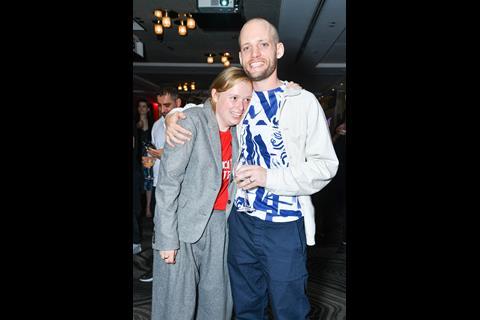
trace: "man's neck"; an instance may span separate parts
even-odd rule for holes
[[[282,85],[282,83],[277,77],[277,73],[275,72],[268,78],[263,80],[257,81],[253,81],[253,87],[255,91],[265,91],[274,89]]]

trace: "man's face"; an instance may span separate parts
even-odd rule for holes
[[[271,76],[276,69],[277,65],[277,59],[283,55],[283,45],[280,43],[275,43],[275,40],[273,39],[271,27],[267,23],[260,21],[252,21],[244,26],[240,34],[240,52],[239,57],[244,70],[253,81],[260,81],[266,79]]]
[[[170,94],[168,94],[161,96],[157,96],[157,103],[158,101],[160,111],[163,117],[164,117],[174,108],[179,107],[178,103],[177,105],[178,99],[174,100]]]

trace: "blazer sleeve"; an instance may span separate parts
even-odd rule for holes
[[[309,99],[307,111],[301,115],[305,117],[306,128],[292,128],[289,130],[306,130],[305,155],[300,161],[290,162],[289,167],[283,168],[267,169],[267,175],[266,188],[270,191],[278,195],[297,196],[311,195],[319,191],[327,185],[336,174],[338,167],[338,160],[333,147],[325,116],[321,107],[317,100],[313,97]],[[296,141],[290,141],[290,143],[299,143]]]
[[[187,166],[189,162],[196,136],[196,128],[191,116],[179,121],[181,125],[192,133],[192,138],[184,144],[171,147],[167,144],[165,144],[163,157],[160,166],[159,174],[155,193],[156,199],[156,203],[154,219],[154,240],[151,248],[158,250],[170,250],[179,249],[178,222],[177,216],[178,204],[178,199]]]

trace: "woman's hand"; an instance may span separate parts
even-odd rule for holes
[[[177,250],[166,250],[164,251],[160,251],[160,256],[164,261],[165,263],[170,264],[175,264],[175,262]]]

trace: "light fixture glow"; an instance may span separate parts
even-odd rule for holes
[[[194,29],[196,27],[196,23],[191,14],[189,14],[189,17],[187,19],[187,25],[188,29]]]
[[[165,11],[165,16],[162,17],[162,23],[163,27],[168,28],[172,27],[171,26],[171,19],[172,18],[168,17],[168,11]]]
[[[183,24],[183,20],[181,20],[181,25],[179,25],[178,30],[179,35],[181,36],[185,36],[187,33],[187,27]]]
[[[157,9],[153,11],[155,12],[154,13],[155,17],[159,18],[158,19],[162,18],[163,14],[162,10]]]
[[[152,21],[153,25],[153,30],[156,35],[162,35],[166,32],[165,28],[166,29],[173,27],[173,24],[179,25],[178,29],[178,34],[183,37],[187,35],[189,29],[196,29],[196,22],[191,13],[178,13],[178,18],[173,18],[169,16],[176,14],[174,11],[170,11],[163,9],[156,9],[152,12],[154,16]],[[163,40],[163,36],[162,38],[158,38],[159,40]],[[156,25],[160,24],[161,27]]]
[[[162,24],[158,23],[156,25],[155,23],[154,30],[155,34],[160,35],[164,34],[163,33],[163,28]]]
[[[223,63],[225,67],[229,67],[230,66],[230,62],[228,59]]]
[[[221,55],[221,62],[224,63],[228,60],[230,59],[230,54],[227,52],[223,53],[221,53],[222,57]]]

